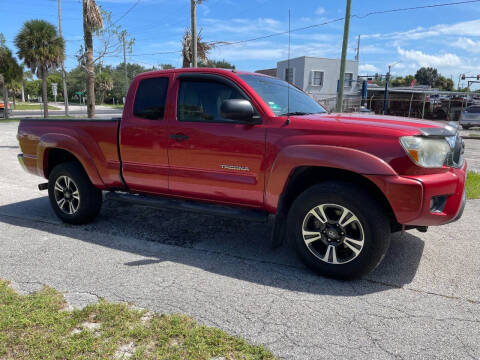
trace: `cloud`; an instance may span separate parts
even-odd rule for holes
[[[363,73],[368,73],[379,72],[380,70],[375,66],[371,64],[362,64],[360,65],[359,66],[359,71]]]
[[[382,39],[405,40],[417,40],[430,37],[447,36],[469,36],[476,37],[480,36],[480,19],[467,21],[451,24],[441,24],[426,28],[420,27],[401,32],[382,33],[372,34],[362,36],[363,38]]]
[[[439,55],[430,55],[418,50],[405,50],[399,47],[397,49],[398,54],[405,60],[415,61],[419,66],[446,66],[450,67],[462,65],[461,59],[455,54],[447,53]]]
[[[317,15],[321,15],[325,13],[325,9],[323,7],[319,7],[315,10],[315,14]]]
[[[452,43],[452,46],[459,48],[471,53],[480,53],[480,39],[479,41],[475,41],[469,38],[464,37],[460,37],[456,42]]]

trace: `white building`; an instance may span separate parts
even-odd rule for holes
[[[302,56],[288,60],[281,61],[277,63],[277,77],[290,82],[300,88],[311,96],[316,100],[322,103],[329,108],[335,107],[335,102],[340,74],[340,59],[334,59]],[[358,81],[358,61],[347,60],[344,87],[344,94],[346,99],[359,96],[361,85]],[[288,62],[290,65],[288,69]]]

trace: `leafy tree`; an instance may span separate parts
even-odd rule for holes
[[[96,78],[96,84],[98,88],[100,91],[100,104],[104,104],[105,95],[107,91],[111,91],[113,88],[113,80],[112,76],[108,73],[107,72],[103,72],[99,74],[98,74]]]
[[[17,55],[24,61],[25,65],[31,69],[36,75],[42,79],[42,98],[44,106],[44,117],[48,117],[48,103],[47,82],[48,72],[55,69],[61,64],[65,57],[65,42],[58,34],[55,26],[43,20],[33,20],[25,22],[15,39],[15,44],[18,49]]]
[[[169,64],[162,64],[160,65],[161,69],[165,70],[170,69],[175,69],[175,67],[173,65]]]
[[[13,56],[11,52],[5,45],[4,39],[0,38],[0,84],[3,88],[4,112],[4,117],[7,118],[8,116],[8,100],[9,96],[8,91],[9,88],[15,90],[20,82],[22,77],[22,68],[18,64],[16,60]]]
[[[199,67],[222,68],[225,69],[235,69],[235,65],[232,64],[224,60],[206,60],[208,61],[204,62],[203,61],[199,63]]]
[[[430,67],[422,67],[415,73],[415,78],[418,84],[422,85],[426,85],[433,86],[437,80],[439,75],[438,74],[437,69]]]
[[[444,91],[453,91],[454,87],[454,83],[452,79],[448,78],[443,77],[445,76],[439,75],[437,79],[435,81],[433,85],[434,87]]]
[[[27,98],[31,97],[32,98],[37,98],[41,95],[42,81],[40,80],[28,80],[24,82],[24,88]]]

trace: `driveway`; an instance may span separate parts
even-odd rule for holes
[[[391,247],[383,263],[365,279],[351,282],[340,282],[319,277],[306,270],[288,246],[272,251],[269,245],[269,229],[262,225],[174,211],[161,211],[106,202],[97,221],[87,226],[71,226],[60,223],[50,209],[46,193],[35,188],[42,179],[24,173],[17,163],[16,123],[0,123],[0,255],[0,278],[11,280],[20,290],[31,291],[48,284],[67,294],[67,298],[79,304],[103,298],[113,301],[129,301],[159,312],[179,312],[191,315],[201,322],[243,337],[253,343],[265,345],[281,358],[296,359],[364,359],[427,358],[449,359],[480,358],[480,260],[479,223],[480,201],[469,201],[463,218],[458,222],[421,233],[415,231],[393,235]]]

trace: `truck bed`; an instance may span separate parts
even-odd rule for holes
[[[67,151],[78,158],[90,176],[93,183],[101,188],[122,187],[120,176],[120,162],[118,148],[118,131],[121,118],[97,119],[41,119],[27,118],[19,121],[18,138],[23,157],[23,162],[26,170],[44,177],[48,177],[49,165],[49,153],[51,149]]]

